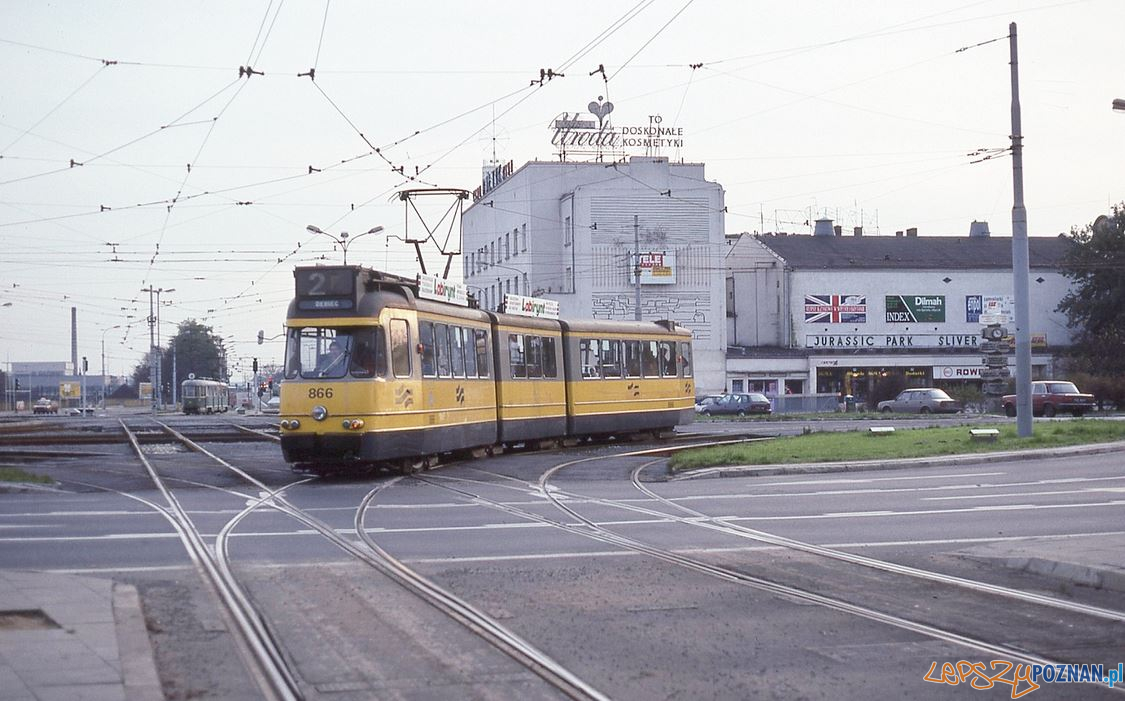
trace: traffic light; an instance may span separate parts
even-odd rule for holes
[[[268,380],[268,387],[272,392],[273,386],[273,380],[272,378]]]
[[[83,356],[82,361],[82,366],[84,375],[88,372],[88,366],[87,357]]]
[[[18,391],[20,390],[20,379],[16,377],[14,381],[15,385],[15,390]]]
[[[254,373],[257,373],[259,368],[258,364],[258,360],[257,358],[253,358],[252,369]]]

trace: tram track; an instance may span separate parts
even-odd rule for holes
[[[121,420],[122,429],[153,482],[168,504],[162,510],[174,525],[189,556],[233,623],[233,630],[242,650],[251,663],[251,670],[263,693],[270,699],[295,700],[303,698],[300,688],[285,660],[279,647],[229,569],[220,565],[220,558],[210,550],[188,514],[150,461],[133,431]]]
[[[1044,626],[1060,633],[1078,615],[1101,621],[1110,635],[1125,619],[1125,612],[1073,602],[1062,599],[910,567],[825,548],[738,526],[671,503],[683,516],[624,501],[591,497],[561,489],[551,481],[564,469],[587,462],[623,457],[619,454],[565,461],[544,471],[535,483],[523,482],[521,487],[512,487],[548,500],[568,519],[558,520],[449,484],[463,480],[445,475],[414,477],[419,480],[457,494],[473,502],[524,519],[650,557],[704,575],[877,622],[992,656],[1028,664],[1055,665],[1066,663],[1034,650],[1051,649],[1052,631],[1040,630],[1030,646],[994,641],[1011,639],[1010,631],[990,633],[984,625],[972,630],[934,623],[931,619],[946,620],[941,615],[925,615],[890,605],[888,600],[908,598],[897,592],[896,596],[875,596],[872,604],[844,595],[822,579],[803,577],[806,581],[796,585],[770,572],[754,573],[743,566],[722,565],[623,535],[580,513],[578,504],[588,503],[623,510],[674,523],[701,528],[826,560],[834,566],[857,567],[876,572],[886,591],[902,591],[904,581],[914,582],[914,591],[928,591],[934,587],[960,591],[956,602],[971,596],[1023,607],[1017,615],[1033,618],[1046,607],[1072,618],[1059,622],[1043,616]],[[634,469],[630,477],[643,495],[667,506],[669,502],[641,486],[637,477],[646,464]],[[949,598],[930,592],[930,600]],[[944,610],[928,602],[939,614]]]
[[[294,673],[290,670],[264,615],[256,609],[250,597],[239,587],[230,559],[229,542],[240,522],[259,509],[271,509],[287,515],[312,530],[355,560],[381,573],[526,668],[568,698],[602,700],[607,698],[576,675],[478,609],[426,579],[389,555],[366,533],[363,525],[367,507],[378,491],[397,479],[381,483],[369,492],[355,512],[354,524],[362,542],[357,544],[320,519],[292,504],[283,494],[293,486],[317,479],[310,476],[280,488],[272,488],[169,426],[156,422],[165,436],[221,465],[261,491],[255,498],[233,491],[248,504],[225,524],[216,536],[213,551],[209,550],[185,513],[174,507],[162,509],[180,532],[193,560],[217,593],[224,608],[231,613],[261,679],[266,680],[272,698],[303,698]],[[138,440],[132,444],[155,482],[162,486],[163,481],[148,462]],[[169,490],[161,486],[160,490],[170,505],[176,503]]]

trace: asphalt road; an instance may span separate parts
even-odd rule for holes
[[[960,556],[978,545],[1043,535],[1063,539],[1125,531],[1125,479],[1119,455],[981,463],[953,468],[911,468],[867,473],[645,482],[645,486],[670,504],[637,490],[629,475],[654,458],[620,455],[643,444],[508,455],[447,466],[415,478],[312,479],[290,473],[274,443],[217,443],[206,446],[286,495],[291,502],[353,539],[357,506],[374,487],[381,487],[362,519],[373,540],[400,560],[481,609],[613,698],[1010,698],[1007,686],[983,691],[922,681],[932,662],[993,659],[977,649],[754,586],[727,581],[596,537],[600,529],[722,568],[897,615],[976,639],[1007,643],[1054,659],[1115,665],[1125,646],[1121,625],[881,575],[699,525],[721,522],[922,568],[1116,609],[1120,596],[1078,588],[1060,592],[1056,583],[997,569]],[[248,515],[231,533],[229,548],[235,571],[282,639],[310,698],[551,698],[554,694],[457,626],[442,623],[410,596],[287,516],[269,510]],[[259,696],[226,632],[226,624],[167,521],[148,504],[158,496],[124,445],[67,448],[71,455],[21,463],[25,469],[50,473],[64,490],[0,494],[0,567],[75,572],[130,582],[139,587],[166,693],[171,697],[252,698]],[[206,541],[211,542],[260,492],[196,455],[176,455],[166,475]],[[1035,698],[1110,697],[1105,688],[1056,686],[1035,691]],[[711,431],[733,428],[718,423],[693,426]],[[542,485],[544,472],[567,462]],[[562,512],[547,493],[574,511]],[[644,474],[661,474],[656,462]]]

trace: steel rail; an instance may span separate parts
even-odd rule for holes
[[[264,490],[268,493],[235,519],[266,503],[315,530],[346,553],[377,570],[467,628],[571,698],[608,701],[608,697],[602,694],[561,665],[475,607],[435,584],[404,565],[380,548],[366,533],[363,526],[363,515],[371,501],[380,489],[402,478],[396,477],[368,493],[357,509],[355,520],[357,533],[366,546],[366,550],[339,535],[336,530],[319,519],[294,506],[280,494],[281,490],[275,492],[252,476],[165,425],[159,424],[190,448],[207,456]]]
[[[604,528],[565,505],[558,497],[570,495],[550,487],[549,480],[559,470],[581,463],[604,459],[603,455],[565,462],[549,469],[539,479],[538,486],[542,494],[558,508],[578,521],[579,525],[560,522],[511,505],[499,502],[422,477],[416,479],[470,498],[473,502],[494,507],[504,512],[641,554],[719,579],[773,594],[809,602],[833,610],[881,623],[938,640],[962,646],[988,654],[1034,664],[1059,664],[1059,662],[1021,650],[971,637],[796,587],[774,582],[728,568],[704,562],[621,535]]]
[[[259,687],[270,699],[297,700],[304,698],[278,647],[255,610],[244,606],[245,596],[236,582],[224,575],[191,519],[145,455],[136,436],[123,421],[119,420],[127,438],[156,486],[169,504],[169,515],[180,524],[178,531],[185,548],[200,574],[211,585],[224,609],[234,623],[238,639],[249,654]]]
[[[618,502],[610,502],[596,498],[582,497],[591,501],[649,515],[659,515],[683,524],[728,534],[881,571],[939,583],[1043,606],[1118,622],[1125,622],[1125,611],[1116,610],[1069,601],[1046,595],[1034,593],[872,558],[781,536],[731,523],[721,517],[714,517],[678,504],[651,491],[640,482],[639,473],[653,463],[649,463],[633,469],[632,480],[635,488],[655,500],[689,514],[686,518]]]
[[[774,582],[724,567],[710,564],[667,550],[658,548],[603,528],[562,502],[559,495],[584,497],[549,488],[550,478],[561,470],[578,463],[602,458],[595,456],[554,466],[543,473],[538,480],[538,488],[559,509],[586,525],[592,532],[591,536],[606,542],[615,542],[621,546],[695,571],[785,596],[797,598],[835,610],[882,623],[939,640],[964,646],[989,654],[1001,656],[1031,664],[1056,665],[1065,663],[1012,647],[992,643],[884,612],[799,588]],[[614,504],[618,503],[595,499],[590,501]],[[1125,688],[1113,688],[1125,693]],[[1092,683],[1101,685],[1101,680]]]
[[[372,539],[364,524],[366,511],[379,490],[375,489],[366,495],[356,513],[355,528],[363,542],[380,561],[377,567],[431,604],[462,623],[515,659],[572,699],[592,699],[609,701],[607,697],[547,655],[467,602],[420,575],[389,554]]]

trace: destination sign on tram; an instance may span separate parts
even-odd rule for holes
[[[333,266],[329,267],[308,267],[295,269],[296,292],[298,308],[305,311],[327,310],[350,310],[355,308],[356,286],[356,269],[351,267]]]

